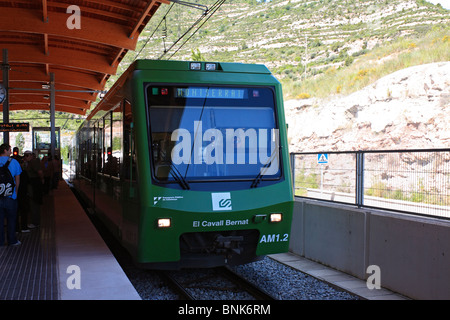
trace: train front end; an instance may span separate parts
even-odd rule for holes
[[[288,251],[293,205],[293,194],[281,86],[265,66],[229,63],[182,62],[176,61],[138,61],[133,76],[134,104],[143,108],[134,108],[134,122],[139,175],[141,210],[138,237],[137,262],[151,268],[211,267],[242,264],[258,260],[266,255]]]

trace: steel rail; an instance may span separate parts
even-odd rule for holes
[[[166,271],[159,271],[158,273],[161,278],[180,296],[180,300],[196,300],[196,298],[188,292],[185,287]]]
[[[220,267],[218,269],[219,273],[234,283],[243,290],[247,291],[249,293],[257,300],[278,300],[267,292],[249,281],[242,276],[232,270],[228,267]]]

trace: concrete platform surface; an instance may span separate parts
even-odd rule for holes
[[[59,299],[64,300],[140,300],[141,298],[128,279],[118,263],[89,219],[67,184],[61,183],[61,187],[54,192],[56,243],[58,269]]]

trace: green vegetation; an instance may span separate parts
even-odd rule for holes
[[[307,194],[307,188],[316,189],[320,188],[319,187],[320,181],[320,177],[321,176],[316,173],[306,174],[306,172],[305,168],[300,169],[302,170],[296,170],[295,180],[295,184],[296,188],[295,193],[296,196],[306,196]]]
[[[423,181],[419,181],[418,186],[410,186],[409,190],[395,189],[389,186],[384,182],[377,180],[372,182],[370,188],[366,189],[364,193],[365,195],[389,199],[414,202],[417,203],[423,203],[437,205],[449,205],[450,197],[444,193],[439,192],[436,190],[427,190],[424,185]]]
[[[299,83],[293,83],[282,79],[286,93],[286,91],[296,98],[300,98],[306,94],[316,97],[326,97],[333,94],[348,94],[357,91],[374,82],[384,76],[402,69],[417,65],[442,61],[450,61],[450,27],[436,27],[421,37],[411,38],[406,38],[402,37],[382,47],[375,48],[362,56],[350,66],[336,68],[332,66],[326,69],[320,76],[307,79]]]

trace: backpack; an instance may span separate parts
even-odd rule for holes
[[[5,164],[1,167],[0,168],[0,197],[8,197],[13,195],[15,184],[14,178],[13,178],[11,173],[8,167],[12,159],[10,157]]]

